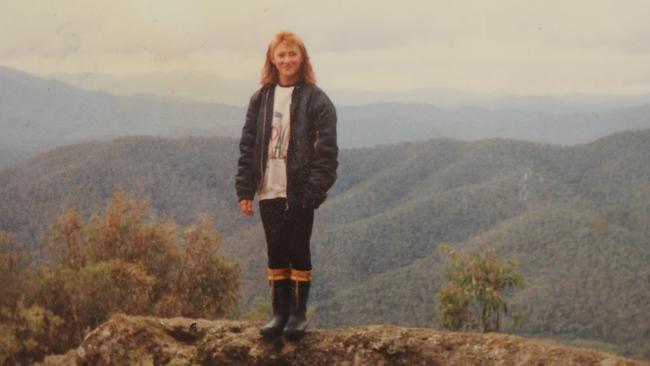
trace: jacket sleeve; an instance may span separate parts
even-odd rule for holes
[[[313,101],[313,114],[314,132],[316,136],[314,147],[314,152],[309,177],[305,191],[305,198],[307,205],[317,208],[326,198],[327,192],[335,182],[337,178],[338,157],[337,132],[337,117],[335,108],[333,104],[325,94],[321,91]]]
[[[239,201],[246,199],[253,199],[255,194],[256,188],[254,173],[252,167],[257,131],[257,125],[261,92],[257,91],[251,98],[248,106],[239,146],[240,155],[238,161],[237,172],[235,182],[235,187]]]

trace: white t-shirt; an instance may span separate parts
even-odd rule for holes
[[[283,87],[276,84],[274,95],[272,126],[272,132],[269,140],[267,165],[259,195],[260,200],[282,197],[286,198],[286,185],[287,181],[286,168],[287,153],[289,144],[290,132],[290,110],[292,93],[295,87]]]

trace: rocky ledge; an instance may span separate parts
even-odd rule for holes
[[[257,322],[219,320],[213,321],[182,318],[167,319],[148,317],[117,315],[88,334],[80,346],[64,355],[48,356],[40,365],[287,365],[520,365],[643,365],[643,363],[603,353],[561,346],[551,342],[539,342],[512,335],[444,332],[422,328],[410,328],[381,325],[329,330],[312,330],[299,342],[287,342],[282,339],[267,342],[259,337]]]

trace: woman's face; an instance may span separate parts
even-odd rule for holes
[[[277,68],[279,75],[280,83],[286,85],[294,84],[297,80],[299,71],[303,60],[302,55],[298,46],[294,44],[290,44],[284,41],[277,45],[273,52],[272,58],[272,62]]]

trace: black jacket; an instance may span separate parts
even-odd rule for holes
[[[290,117],[290,137],[287,160],[287,202],[290,207],[300,206],[317,208],[326,198],[326,193],[338,177],[336,173],[338,152],[336,128],[336,112],[333,104],[322,90],[316,86],[298,83],[295,87],[292,94]],[[263,87],[254,94],[250,100],[239,146],[240,150],[236,180],[236,188],[238,199],[252,199],[261,184],[268,158],[268,144],[271,133],[274,95],[275,85]]]

